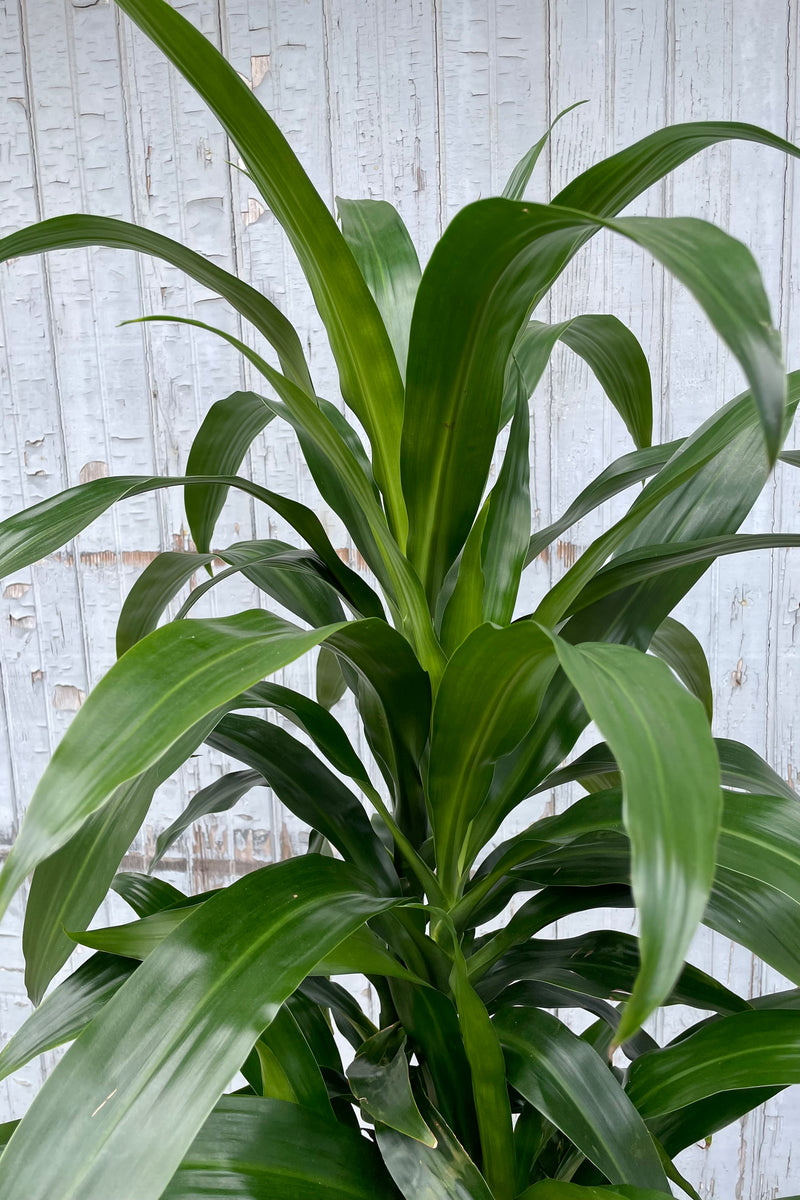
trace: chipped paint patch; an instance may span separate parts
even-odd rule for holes
[[[28,615],[17,617],[9,614],[9,624],[12,631],[18,632],[29,631],[36,628],[36,617],[32,615]]]
[[[108,464],[101,460],[92,460],[83,465],[79,473],[79,483],[84,484],[102,478],[106,478],[110,475]]]
[[[254,90],[262,83],[270,68],[271,62],[269,54],[261,55],[251,56],[251,86]]]
[[[28,583],[22,582],[14,582],[7,585],[3,592],[3,598],[8,599],[20,599],[25,596],[32,586]]]
[[[52,702],[54,709],[62,711],[76,711],[80,708],[86,697],[85,691],[73,685],[55,684]]]

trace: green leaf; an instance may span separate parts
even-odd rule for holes
[[[556,522],[531,535],[524,565],[529,564],[569,527],[609,499],[660,470],[683,443],[680,439],[675,441],[637,451],[621,456],[608,466],[584,489]]]
[[[466,838],[471,823],[487,796],[495,762],[516,745],[535,720],[544,690],[555,669],[551,643],[547,635],[528,621],[500,628],[487,624],[480,627],[459,648],[447,664],[432,715],[428,794],[442,888],[453,899],[457,898],[461,879],[471,864],[464,857]]]
[[[337,197],[336,204],[344,237],[352,252],[367,285],[375,301],[389,336],[403,381],[405,376],[411,318],[421,271],[416,251],[407,229],[396,209],[388,202],[380,200],[347,200]]]
[[[298,692],[270,681],[263,681],[253,686],[237,698],[234,708],[255,707],[267,707],[281,714],[307,735],[324,755],[335,769],[353,779],[362,787],[369,787],[369,774],[353,748],[341,724],[318,703]],[[348,629],[348,635],[354,642],[358,640],[358,631],[364,633],[364,626],[351,624]]]
[[[70,928],[86,928],[105,897],[119,865],[144,821],[156,790],[197,748],[222,714],[217,710],[188,731],[151,767],[116,789],[109,801],[89,817],[78,830],[61,848],[35,868],[26,907],[22,942],[26,963],[25,982],[32,1001],[38,1004],[53,977],[74,950],[74,945],[64,931]]]
[[[212,405],[206,414],[192,442],[186,465],[186,475],[236,475],[253,440],[273,419],[274,414],[256,393],[238,391]],[[210,551],[214,528],[227,498],[228,486],[203,486],[185,489],[184,501],[189,530],[197,550],[204,554]]]
[[[670,1193],[658,1153],[641,1118],[610,1070],[593,1048],[572,1033],[554,1017],[542,1011],[507,1008],[495,1015],[494,1023],[506,1056],[509,1081],[529,1102],[568,1137],[572,1143],[614,1183],[626,1183]]]
[[[530,421],[527,398],[518,393],[506,451],[497,481],[488,498],[488,513],[482,541],[482,572],[484,580],[483,603],[483,620],[506,626],[512,620],[521,575],[529,542],[531,518],[529,450],[530,434]]]
[[[337,626],[306,632],[262,610],[249,610],[231,617],[202,621],[181,621],[156,630],[125,654],[92,691],[53,755],[31,801],[18,836],[0,875],[0,912],[4,909],[30,870],[64,844],[88,818],[110,799],[115,789],[157,761],[190,727],[266,674],[274,672],[324,640]]]
[[[207,739],[212,747],[244,763],[261,774],[280,800],[299,818],[318,831],[347,859],[380,885],[388,895],[396,890],[398,883],[389,855],[374,831],[360,802],[314,754],[282,728],[255,717],[237,714],[224,717]]]
[[[719,556],[748,552],[757,550],[800,546],[800,535],[778,533],[762,535],[746,535],[740,534],[707,538],[675,544],[661,544],[644,546],[617,556],[590,581],[570,607],[569,612],[573,613],[606,596],[638,582],[672,572],[686,565],[700,563],[705,570]]]
[[[504,188],[502,194],[505,199],[521,201],[536,164],[556,125],[564,116],[580,105],[587,103],[587,101],[577,101],[559,112],[551,123],[546,132],[517,163]]]
[[[736,1014],[711,1022],[672,1046],[642,1056],[631,1065],[626,1088],[631,1100],[645,1117],[650,1118],[679,1109],[713,1094],[739,1088],[755,1088],[800,1083],[800,1011],[750,1011]]]
[[[335,706],[347,690],[347,686],[336,656],[328,648],[323,645],[320,649],[317,660],[316,677],[316,695],[318,704],[328,711]]]
[[[690,692],[701,700],[710,724],[713,717],[713,693],[708,664],[701,644],[690,630],[673,618],[668,617],[661,624],[654,635],[649,647],[650,652],[667,663]]]
[[[164,0],[120,0],[119,6],[167,56],[210,107],[238,149],[249,174],[286,233],[302,267],[329,338],[339,372],[342,395],[364,427],[374,450],[376,476],[387,501],[393,527],[403,538],[405,521],[398,460],[403,405],[402,382],[386,330],[353,256],[330,213],[283,136],[252,91],[212,44]]]
[[[422,1104],[424,1118],[436,1141],[435,1149],[384,1126],[376,1129],[378,1145],[385,1164],[395,1183],[406,1200],[494,1200],[482,1174],[431,1104]]]
[[[511,1200],[515,1191],[516,1165],[513,1126],[503,1052],[487,1010],[468,978],[467,965],[454,931],[451,926],[453,968],[450,977],[450,986],[456,1003],[462,1038],[469,1066],[481,1145],[482,1171],[496,1200]]]
[[[130,905],[140,918],[162,910],[187,903],[187,896],[165,880],[155,878],[150,875],[137,872],[120,872],[114,878],[111,885],[112,889]]]
[[[337,580],[343,596],[352,599],[355,608],[367,616],[384,617],[383,609],[377,596],[361,577],[344,565],[332,545],[318,517],[305,506],[237,476],[176,477],[117,476],[94,480],[58,494],[0,522],[0,578],[41,559],[73,538],[117,501],[148,492],[178,485],[193,486],[210,483],[234,486],[271,507],[305,539]]]
[[[575,648],[558,638],[555,643],[560,663],[598,727],[605,734],[621,768],[623,784],[623,820],[631,841],[633,892],[641,924],[641,970],[620,1026],[620,1040],[630,1037],[670,991],[683,962],[690,941],[703,914],[714,876],[714,848],[721,812],[719,763],[701,704],[677,684],[664,664],[627,646],[584,644]],[[691,790],[685,785],[688,772],[692,780]]]
[[[207,553],[192,553],[180,551],[169,551],[158,554],[144,569],[129,592],[121,609],[117,624],[116,641],[116,656],[120,657],[137,642],[154,630],[170,602],[201,567],[210,564],[214,556]]]
[[[485,585],[482,556],[486,526],[490,506],[488,500],[483,506],[471,530],[460,558],[457,577],[451,594],[444,609],[441,623],[440,640],[446,654],[451,655],[474,630],[482,623]]]
[[[397,1195],[375,1147],[358,1133],[295,1104],[260,1098],[227,1096],[220,1100],[200,1131],[163,1194],[164,1200],[281,1200],[389,1200]]]
[[[429,737],[431,714],[431,681],[406,639],[384,621],[371,620],[349,623],[327,639],[327,644],[339,657],[349,684],[354,692],[370,749],[394,797],[397,822],[417,846],[427,838],[427,824],[420,772]]]
[[[175,842],[195,821],[205,816],[229,811],[249,791],[263,783],[263,778],[259,772],[248,770],[228,773],[198,791],[183,811],[158,837],[156,841],[155,852],[151,860],[148,870],[152,872]]]
[[[401,982],[393,983],[391,990],[396,1009],[413,1049],[422,1065],[429,1096],[440,1112],[444,1110],[447,1125],[473,1159],[481,1153],[471,1086],[471,1074],[462,1039],[455,1006],[451,997],[433,988],[413,987]],[[429,1126],[439,1138],[426,1108],[423,1113]],[[434,1120],[443,1120],[437,1114]]]
[[[285,1003],[274,1019],[266,1028],[256,1044],[256,1050],[262,1063],[262,1075],[266,1058],[272,1056],[282,1073],[291,1091],[293,1101],[304,1108],[312,1110],[331,1121],[335,1118],[320,1067],[291,1010]],[[264,1095],[271,1095],[265,1088]]]
[[[354,1094],[363,1112],[375,1122],[389,1127],[430,1147],[436,1147],[436,1138],[421,1116],[412,1092],[405,1049],[407,1040],[401,1026],[395,1025],[381,1031],[363,1043],[346,1072]]]
[[[282,370],[301,387],[313,395],[313,389],[299,337],[290,323],[268,299],[253,287],[218,266],[207,256],[188,249],[180,243],[146,228],[108,217],[79,214],[71,214],[50,219],[29,226],[0,240],[0,260],[64,249],[77,248],[95,245],[136,251],[157,257],[177,267],[226,300],[260,332],[277,352]]]
[[[611,216],[619,212],[644,191],[700,151],[722,141],[734,139],[765,145],[796,157],[799,149],[783,138],[754,125],[721,120],[675,124],[649,135],[623,150],[599,162],[573,179],[555,198],[558,204],[573,207],[585,207],[602,216]]]
[[[33,1012],[0,1052],[0,1080],[11,1075],[40,1054],[73,1040],[99,1012],[129,977],[138,964],[133,960],[96,953],[53,990]]]
[[[157,1200],[221,1094],[257,1038],[318,959],[370,917],[395,904],[364,892],[360,879],[341,862],[310,856],[255,871],[194,908],[169,940],[155,950],[90,1025],[48,1079],[3,1156],[0,1183],[1,1200],[81,1196],[83,1200]],[[61,1119],[66,1104],[72,1115],[68,1129]],[[134,1145],[136,1169],[128,1155]]]
[[[622,418],[638,450],[650,446],[652,435],[652,391],[649,367],[643,351],[635,335],[613,315],[586,314],[552,325],[531,321],[517,338],[513,354],[526,379],[538,381],[549,359],[555,343],[560,340],[587,363],[609,399]]]
[[[571,209],[487,199],[466,207],[455,217],[435,249],[420,283],[412,324],[401,456],[402,475],[409,516],[408,550],[432,606],[447,570],[460,550],[478,507],[488,471],[500,416],[506,365],[517,333],[537,297],[537,282],[546,280],[573,244],[604,227],[622,234],[648,250],[690,290],[721,337],[737,357],[752,388],[771,460],[776,456],[785,418],[786,389],[779,335],[774,330],[759,271],[748,249],[727,234],[703,221],[681,218],[627,218],[611,221]]]
[[[478,991],[487,1003],[493,1003],[503,989],[516,982],[530,980],[552,984],[564,989],[607,1000],[624,1001],[633,989],[640,967],[640,941],[631,935],[611,930],[598,930],[555,940],[536,938],[512,948],[478,984]],[[710,976],[691,964],[684,964],[670,992],[664,999],[663,1004],[678,1004],[727,1015],[748,1008],[747,1002]],[[574,891],[580,893],[584,888],[574,887]]]
[[[344,620],[338,582],[330,574],[323,562],[312,552],[295,548],[286,542],[271,539],[237,543],[217,552],[216,558],[231,565],[225,570],[193,588],[179,610],[178,618],[184,617],[207,592],[233,574],[241,573],[253,584],[305,622],[315,627]]]

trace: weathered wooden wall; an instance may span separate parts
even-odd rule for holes
[[[510,168],[556,112],[577,99],[589,102],[564,119],[530,192],[544,199],[591,161],[668,122],[717,117],[754,121],[798,141],[796,0],[280,0],[180,0],[177,6],[226,52],[280,124],[324,195],[387,197],[400,208],[424,257],[459,205],[499,191]],[[108,0],[0,0],[0,221],[5,231],[61,212],[84,211],[128,218],[180,239],[268,291],[308,339],[315,378],[323,394],[334,395],[334,375],[306,289],[278,228],[230,157],[227,141],[203,105]],[[190,314],[235,329],[225,304],[162,264],[120,252],[78,251],[13,262],[0,269],[0,511],[4,515],[77,482],[107,473],[180,473],[198,419],[211,403],[249,380],[234,353],[206,336],[180,327],[118,327],[118,322],[145,312]],[[0,601],[0,837],[7,843],[48,757],[85,694],[112,662],[115,613],[138,571],[158,550],[188,545],[179,492],[124,503],[58,555],[7,582]],[[800,555],[777,554],[722,561],[684,605],[685,618],[707,646],[717,695],[716,732],[749,741],[790,780],[797,773]],[[619,241],[597,239],[573,264],[551,305],[552,315],[611,310],[632,325],[648,351],[659,397],[657,427],[664,439],[684,433],[740,389],[740,376],[686,295],[640,252]],[[772,151],[736,144],[707,151],[636,205],[636,212],[706,215],[749,241],[758,256],[792,366],[798,366],[798,258],[794,168]],[[536,523],[564,509],[583,481],[626,447],[624,432],[578,360],[560,354],[534,401]],[[683,1161],[705,1196],[763,1200],[800,1189],[800,1124],[789,1091],[705,1148],[688,1151]],[[303,845],[303,833],[261,789],[231,815],[196,829],[167,864],[170,880],[192,890],[214,885]],[[321,506],[290,435],[274,426],[251,453],[251,472],[319,507],[339,546],[347,544],[336,521]],[[704,933],[693,957],[745,993],[774,989],[781,981],[750,956]],[[19,905],[0,931],[0,1024],[5,1038],[28,1012],[21,975]],[[164,788],[129,862],[140,866],[157,832],[222,764],[211,753]],[[784,469],[771,483],[749,527],[797,529],[800,483]],[[609,505],[531,570],[530,594],[539,593],[610,518]],[[279,521],[232,497],[219,527],[219,545],[242,536],[287,534]],[[22,1072],[0,1088],[0,1119],[21,1113],[41,1080],[46,1061]],[[214,599],[221,612],[254,597],[239,583]],[[303,663],[286,674],[296,686],[310,687],[310,667]]]

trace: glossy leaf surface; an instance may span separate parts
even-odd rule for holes
[[[360,881],[343,864],[310,856],[253,873],[193,910],[172,937],[154,951],[103,1010],[51,1075],[3,1156],[0,1168],[0,1197],[73,1197],[127,1200],[156,1200],[259,1033],[319,958],[388,903],[363,890]],[[66,1102],[74,1115],[66,1135],[58,1118]],[[158,1025],[158,1045],[143,1059],[140,1052]],[[219,989],[219,973],[223,965],[230,987]],[[171,1137],[162,1137],[168,1123]]]

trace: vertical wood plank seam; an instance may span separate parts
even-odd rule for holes
[[[39,170],[38,142],[34,110],[33,86],[28,49],[26,0],[19,0],[20,40],[25,92],[25,109],[31,149],[31,181],[37,220],[43,220],[42,188]],[[55,346],[55,317],[53,309],[51,279],[46,256],[42,256],[42,279],[44,287],[44,304],[47,326],[47,348],[52,372],[58,418],[57,438],[65,483],[69,484],[67,473],[68,465],[61,396],[61,381]],[[38,645],[42,663],[45,659],[41,638],[41,607],[36,569],[32,570],[32,588]],[[83,592],[79,572],[78,555],[74,553],[72,571],[75,580],[81,627],[85,627],[83,611]],[[49,704],[43,705],[51,754],[55,748],[56,738]],[[85,672],[88,679],[88,665],[85,654],[85,645],[82,645]]]

